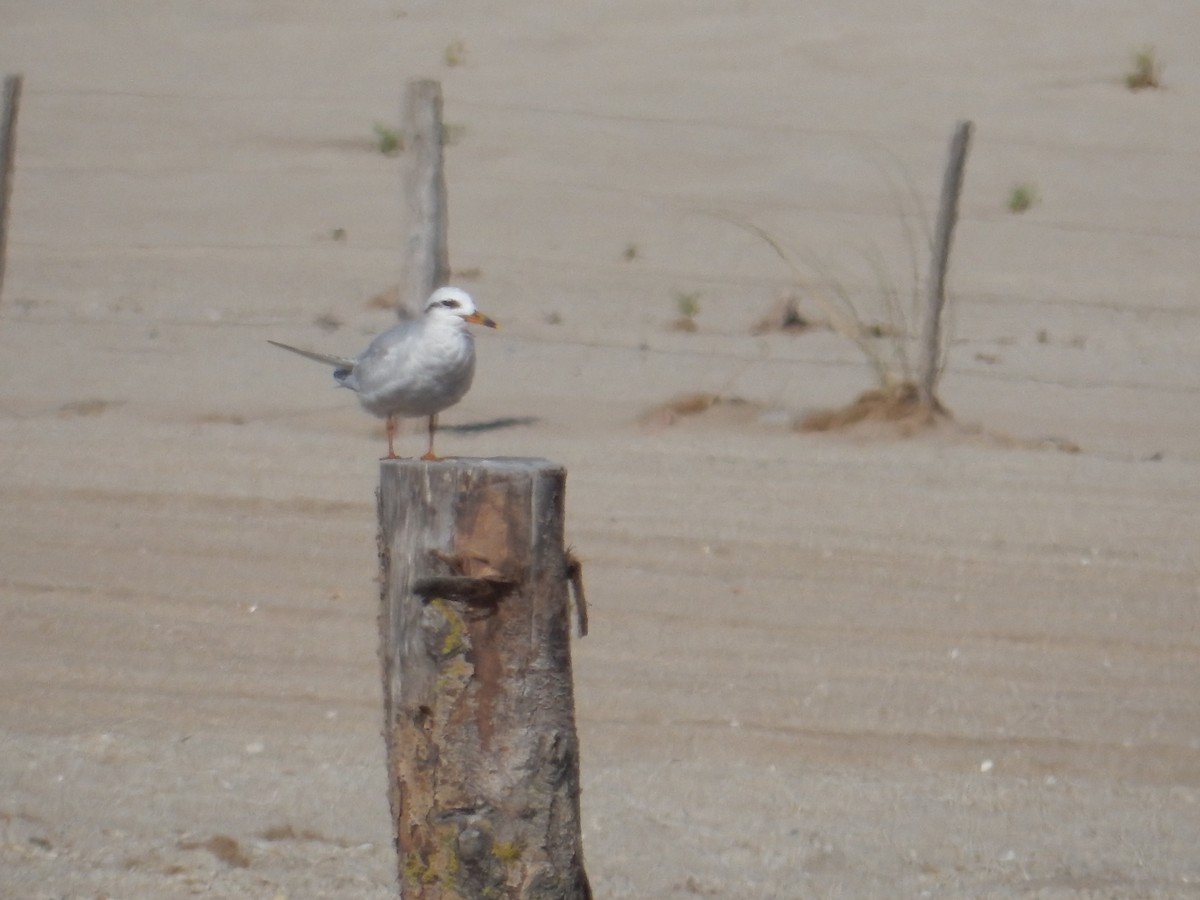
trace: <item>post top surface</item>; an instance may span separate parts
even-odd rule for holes
[[[560,470],[564,468],[561,464],[539,457],[492,457],[486,458],[464,457],[448,457],[430,461],[417,458],[409,459],[384,459],[380,461],[381,471],[391,468],[444,468],[453,467],[467,469],[485,469],[491,471],[529,471]]]

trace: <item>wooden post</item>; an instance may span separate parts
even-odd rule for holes
[[[0,112],[0,180],[0,298],[2,294],[6,257],[8,212],[11,193],[11,183],[16,147],[16,124],[23,78],[19,74],[5,76],[3,90],[3,108]]]
[[[941,317],[945,302],[945,281],[953,233],[956,224],[966,158],[972,126],[971,121],[959,121],[956,126],[951,142],[948,164],[944,175],[929,277],[926,308],[921,341],[921,362],[918,384],[918,397],[921,404],[929,410],[941,410],[936,394],[936,385],[940,370],[941,342]]]
[[[463,900],[486,897],[532,900],[587,900],[592,896],[583,864],[579,803],[579,764],[570,658],[568,593],[569,561],[563,542],[565,470],[542,459],[449,459],[440,461],[386,460],[381,465],[379,499],[382,600],[380,622],[390,792],[402,896],[408,900]]]
[[[409,218],[409,228],[400,301],[402,312],[420,311],[429,294],[449,281],[446,190],[443,166],[442,94],[439,82],[432,80],[416,80],[407,84],[403,117],[403,131],[407,164],[405,192]]]

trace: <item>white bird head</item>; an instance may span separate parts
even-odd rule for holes
[[[433,293],[425,304],[424,313],[427,317],[447,320],[456,317],[462,320],[498,329],[497,323],[485,315],[478,311],[472,297],[465,291],[456,287],[447,286],[440,288]]]

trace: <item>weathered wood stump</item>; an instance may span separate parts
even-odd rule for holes
[[[4,78],[2,95],[4,100],[0,104],[0,290],[3,286],[6,256],[8,213],[16,146],[16,126],[23,79],[22,75],[9,75]]]
[[[541,459],[450,459],[441,461],[391,460],[382,462],[379,499],[382,600],[380,622],[390,790],[402,896],[424,900],[491,897],[530,900],[581,900],[592,897],[583,864],[579,806],[579,765],[571,669],[567,554],[563,542],[565,470]]]
[[[942,366],[941,320],[946,300],[945,286],[952,240],[958,217],[958,206],[963,184],[966,157],[973,128],[973,122],[964,120],[957,123],[951,140],[948,164],[944,175],[935,235],[932,249],[933,253],[927,287],[927,296],[919,352],[918,398],[924,409],[933,412],[945,412],[935,392]]]

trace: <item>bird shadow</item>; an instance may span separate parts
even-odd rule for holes
[[[451,425],[439,425],[438,430],[452,433],[467,434],[481,433],[500,430],[508,428],[527,426],[533,425],[540,421],[538,417],[530,416],[523,416],[519,417],[504,417],[485,421]]]

